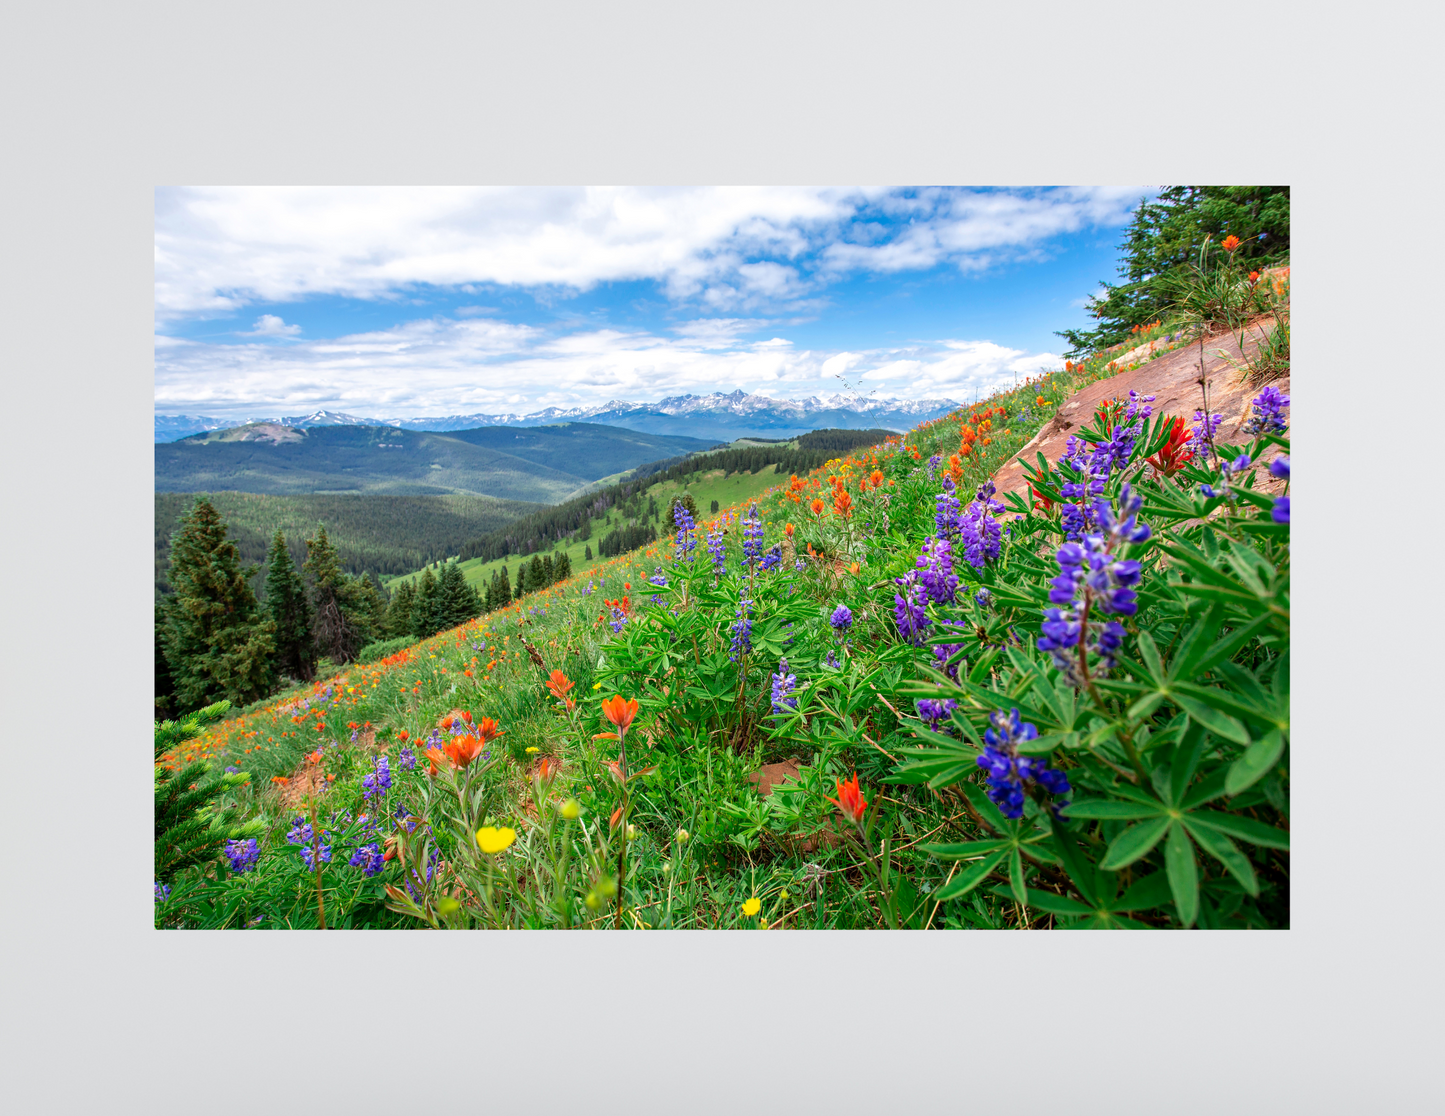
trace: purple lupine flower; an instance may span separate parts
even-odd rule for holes
[[[763,571],[767,571],[779,565],[782,560],[781,544],[778,544],[768,550],[763,556],[760,569]]]
[[[983,569],[987,562],[998,558],[1001,552],[1002,530],[995,516],[1004,510],[1003,505],[993,498],[996,490],[992,482],[988,480],[979,488],[973,501],[963,511],[959,521],[960,536],[966,560],[977,569]]]
[[[1049,600],[1056,607],[1045,609],[1037,648],[1050,653],[1055,665],[1073,686],[1084,684],[1077,659],[1080,647],[1100,658],[1099,670],[1108,671],[1115,666],[1126,630],[1117,621],[1089,622],[1089,631],[1082,631],[1085,614],[1096,604],[1100,612],[1133,615],[1137,610],[1135,586],[1140,580],[1140,562],[1122,557],[1128,545],[1148,540],[1151,528],[1137,522],[1136,514],[1143,501],[1126,483],[1119,494],[1117,511],[1107,500],[1096,500],[1094,507],[1100,531],[1066,543],[1055,554],[1061,572],[1050,583]]]
[[[755,502],[744,521],[742,562],[744,570],[749,568],[762,556],[764,528]]]
[[[1290,457],[1286,455],[1280,455],[1271,460],[1269,464],[1269,471],[1275,477],[1289,482],[1290,476]]]
[[[961,642],[957,644],[935,644],[932,649],[939,669],[954,681],[958,681],[959,664],[949,664],[948,660],[967,646]],[[952,625],[953,626],[963,627],[962,623]]]
[[[155,881],[155,903],[163,903],[169,898],[171,891],[170,886],[163,884],[159,881]]]
[[[999,709],[990,715],[991,728],[985,730],[985,747],[976,762],[987,774],[986,794],[1006,818],[1016,819],[1022,816],[1027,785],[1036,784],[1049,794],[1056,797],[1067,796],[1072,790],[1064,772],[1050,768],[1046,757],[1018,756],[1018,744],[1038,737],[1036,725],[1021,722],[1019,712],[1015,707],[1008,715]],[[1067,806],[1067,800],[1050,804],[1056,816]]]
[[[1191,428],[1191,439],[1188,444],[1188,448],[1196,458],[1202,460],[1208,456],[1214,435],[1223,420],[1222,414],[1211,413],[1206,421],[1205,411],[1196,410]]]
[[[732,636],[729,655],[733,661],[737,661],[751,650],[751,636],[752,624],[751,615],[752,603],[745,588],[740,593],[739,605],[735,613],[736,618],[730,630]]]
[[[924,603],[927,599],[927,594],[919,583],[917,571],[910,571],[902,577],[895,579],[895,583],[903,587],[905,592],[895,595],[895,618],[900,637],[913,646],[923,646],[924,634],[931,622],[927,616]]]
[[[916,561],[919,581],[931,600],[941,604],[953,603],[959,579],[953,572],[952,552],[948,539],[930,537],[924,541],[921,553]]]
[[[726,547],[723,526],[719,521],[709,532],[707,538],[707,548],[713,563],[715,578],[725,573],[726,567]]]
[[[695,523],[685,504],[679,502],[674,505],[673,513],[676,526],[674,542],[674,560],[681,560],[685,557],[689,562],[693,561],[692,552],[696,546]]]
[[[824,665],[828,668],[836,670],[842,668],[833,649],[830,648],[826,657]]]
[[[929,728],[934,731],[939,731],[940,724],[950,719],[953,712],[958,707],[958,702],[952,698],[943,700],[925,699],[919,699],[916,703],[919,716],[927,723]]]
[[[1287,422],[1283,411],[1290,405],[1290,398],[1282,394],[1276,386],[1268,385],[1251,401],[1252,415],[1242,429],[1248,434],[1284,433],[1287,429]]]
[[[795,571],[802,572],[806,569],[806,560],[800,557],[795,562]]]
[[[415,753],[409,745],[403,745],[400,750],[398,756],[398,766],[404,771],[411,771],[415,769],[417,761]]]
[[[1288,526],[1290,522],[1290,498],[1287,494],[1275,499],[1271,512],[1271,516],[1274,522]]]
[[[660,587],[667,587],[668,580],[661,566],[655,567],[655,573],[647,579],[650,584]]]
[[[937,535],[951,540],[957,534],[959,527],[958,521],[961,504],[956,494],[955,486],[951,476],[945,476],[942,483],[942,489],[936,498],[935,522]]]
[[[378,843],[370,843],[357,848],[348,862],[353,867],[360,867],[366,877],[372,877],[380,873],[385,863],[384,855]]]
[[[781,715],[796,709],[797,699],[792,693],[796,685],[796,676],[788,671],[787,659],[780,659],[778,672],[772,675],[771,703],[774,713]]]
[[[229,862],[232,871],[237,874],[244,874],[259,862],[259,848],[257,839],[252,838],[245,840],[227,840],[224,849],[224,855]]]
[[[320,863],[329,863],[332,858],[332,845],[328,843],[323,843],[318,846],[308,845],[301,849],[300,855],[308,871],[315,871],[316,864],[313,858],[318,851]],[[323,839],[327,835],[323,834]]]
[[[388,758],[385,754],[381,754],[374,760],[374,771],[362,779],[364,798],[368,800],[375,796],[384,795],[391,787],[392,781]]]
[[[839,605],[832,614],[829,620],[830,626],[838,633],[846,632],[851,626],[853,622],[853,616],[851,610],[845,605]]]

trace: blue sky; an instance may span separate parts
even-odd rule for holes
[[[331,409],[383,419],[477,412],[513,412],[739,388],[790,399],[854,388],[884,397],[963,399],[1060,362],[1057,329],[1087,325],[1083,297],[1115,273],[1120,229],[1148,187],[976,188],[182,188],[159,190],[156,197],[156,411],[243,418]]]

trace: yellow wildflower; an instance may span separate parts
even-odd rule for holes
[[[486,826],[477,832],[476,837],[479,847],[484,853],[493,854],[499,853],[510,847],[515,840],[517,835],[515,830],[509,827],[496,827]]]
[[[744,916],[751,917],[757,915],[761,909],[761,901],[758,897],[753,896],[744,903],[742,909]]]

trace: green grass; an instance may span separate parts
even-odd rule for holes
[[[652,485],[643,494],[644,507],[649,494],[655,498],[660,509],[667,509],[674,497],[684,492],[691,494],[703,516],[709,518],[711,501],[717,500],[721,508],[755,497],[774,485],[787,483],[788,477],[776,474],[770,465],[757,474],[737,473],[724,477],[719,470],[692,475],[687,482],[669,481]],[[602,561],[598,556],[598,543],[611,529],[624,521],[617,509],[613,509],[610,517],[593,517],[592,522],[592,537],[585,541],[574,541],[565,546],[542,552],[554,555],[564,552],[568,555],[574,576],[582,574]],[[519,561],[530,560],[530,556],[509,555],[506,559],[489,561],[474,559],[460,563],[468,584],[484,590],[494,573],[505,567],[514,581]],[[419,570],[405,574],[384,578],[383,585],[393,591],[401,582],[418,578]],[[590,562],[584,557],[589,546],[594,556]]]

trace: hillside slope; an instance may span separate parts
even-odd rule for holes
[[[251,425],[155,445],[156,492],[229,490],[269,494],[382,493],[397,495],[477,494],[538,503],[555,503],[585,485],[593,478],[563,471],[447,435],[402,431],[381,427],[331,427],[304,429],[264,424]]]

